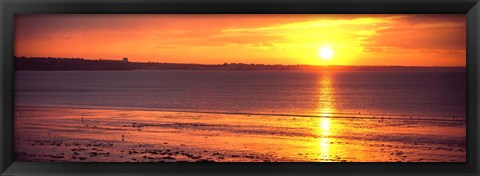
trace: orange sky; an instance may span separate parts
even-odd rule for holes
[[[139,61],[216,64],[233,63],[284,64],[337,65],[377,65],[428,66],[466,66],[466,27],[464,15],[266,15],[96,15],[67,15],[16,15],[15,20],[15,56],[70,57],[92,59],[113,59],[118,60],[126,56],[131,61]],[[323,48],[328,48],[334,53],[330,59],[322,59],[318,52]]]

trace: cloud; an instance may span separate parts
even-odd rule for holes
[[[208,57],[220,59],[231,53],[252,63],[256,57],[257,62],[269,61],[273,58],[289,58],[284,63],[314,64],[318,60],[317,51],[319,47],[327,45],[336,50],[336,61],[341,64],[369,62],[368,58],[389,57],[393,59],[399,55],[420,55],[458,60],[464,59],[466,38],[465,15],[380,15],[367,15],[363,14],[347,15],[330,14],[326,15],[173,15],[63,15],[16,15],[15,38],[15,54],[20,55],[31,55],[97,58],[121,57],[123,55],[131,55],[135,58],[178,57],[192,60],[200,56],[208,61]]]
[[[466,44],[466,28],[465,17],[461,15],[410,15],[398,18],[395,22],[376,31],[378,35],[371,36],[368,40],[372,41],[365,45],[366,49],[383,48],[421,49],[428,50],[428,49],[435,50],[441,49],[444,50],[465,50]]]

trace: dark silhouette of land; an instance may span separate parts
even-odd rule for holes
[[[30,58],[24,57],[15,57],[14,62],[14,66],[15,70],[46,70],[44,71],[51,70],[132,70],[132,67],[130,63],[122,61],[108,60],[88,60],[80,58],[55,58],[47,57],[49,58],[34,57]]]
[[[232,63],[218,64],[196,64],[174,63],[146,62],[129,62],[127,58],[120,60],[89,60],[81,58],[74,58],[30,57],[15,57],[14,62],[14,66],[15,70],[35,70],[39,71],[70,70],[300,70],[323,71],[465,71],[467,67],[431,67],[409,66],[325,66],[303,65],[279,65],[257,64]]]

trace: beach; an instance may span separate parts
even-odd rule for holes
[[[112,108],[22,107],[18,106],[15,110],[15,153],[16,161],[53,162],[466,162],[466,139],[465,120],[441,117],[420,119],[415,117],[358,115],[319,114],[318,116],[308,116],[285,114],[269,114],[208,112],[122,109]]]

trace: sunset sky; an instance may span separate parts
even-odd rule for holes
[[[15,20],[15,55],[33,57],[69,57],[91,59],[113,59],[118,60],[127,56],[131,62],[165,62],[215,64],[234,63],[283,64],[336,65],[382,65],[421,66],[466,66],[466,24],[464,15],[160,15],[68,15],[16,15]]]

